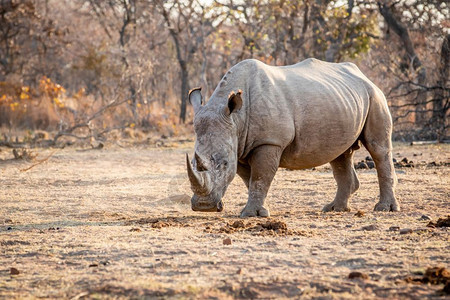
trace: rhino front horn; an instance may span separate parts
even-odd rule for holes
[[[186,154],[186,160],[188,175],[191,184],[191,188],[194,193],[201,196],[205,196],[211,193],[212,187],[211,182],[210,175],[207,171],[201,172],[192,169],[192,166],[190,162],[188,154]]]

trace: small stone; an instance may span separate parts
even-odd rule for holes
[[[372,161],[367,161],[366,163],[369,169],[371,169],[375,168],[375,163]]]
[[[405,228],[400,230],[400,234],[409,234],[413,232],[414,231],[410,228]]]
[[[373,159],[369,156],[368,156],[364,159],[367,161],[373,161]]]
[[[400,227],[398,226],[391,226],[389,229],[389,231],[399,231],[400,229]]]
[[[425,268],[415,268],[417,269],[413,269],[411,272],[412,274],[417,275],[424,275],[426,271]]]
[[[397,161],[394,157],[392,160],[393,160],[393,163],[397,163]]]
[[[223,240],[223,245],[231,245],[232,242],[230,238],[227,238]]]
[[[408,163],[408,159],[405,157],[400,161],[406,164]]]
[[[369,169],[369,168],[366,162],[362,161],[358,163],[355,167],[357,169]]]
[[[10,274],[13,275],[19,275],[20,273],[20,272],[17,268],[11,267],[10,270]]]
[[[132,228],[131,227],[130,232],[141,232],[141,229],[139,228]]]
[[[365,214],[365,212],[358,210],[355,214],[354,216],[359,217],[363,217]]]
[[[7,230],[12,230],[12,227],[8,227]]]
[[[418,219],[420,220],[429,221],[433,219],[429,216],[427,215],[423,215]]]
[[[372,224],[373,225],[364,226],[361,228],[362,230],[367,231],[373,231],[378,229],[378,227],[376,225]]]
[[[239,275],[243,273],[243,269],[241,268],[239,268],[236,273],[237,274]]]
[[[348,275],[349,280],[350,279],[361,279],[365,280],[370,278],[369,277],[367,274],[361,272],[355,271],[354,271],[352,272]]]
[[[93,263],[88,266],[90,267],[98,267],[98,264],[97,263]]]

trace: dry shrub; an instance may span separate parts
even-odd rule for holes
[[[71,114],[73,103],[66,97],[64,88],[48,78],[44,76],[40,81],[39,86],[35,88],[23,85],[18,81],[11,80],[0,82],[0,126],[6,126],[10,128],[17,128],[40,129],[56,128],[63,118],[71,118]]]
[[[12,152],[16,160],[23,160],[32,161],[36,158],[38,154],[34,153],[32,150],[23,148],[21,149],[13,149]]]
[[[130,139],[140,141],[148,137],[143,128],[158,133],[164,137],[170,137],[183,135],[193,132],[190,125],[179,124],[179,106],[175,101],[139,103],[133,108],[131,100],[127,100],[126,95],[116,95],[115,100],[103,100],[97,99],[92,95],[86,95],[84,89],[79,90],[71,95],[59,84],[44,76],[39,82],[39,86],[34,88],[22,85],[19,81],[10,80],[0,83],[0,127],[15,129],[48,130],[60,132],[67,132],[69,145],[79,139],[100,138],[109,137],[108,133],[115,128],[122,129],[120,133],[116,130],[111,136],[114,140],[123,139]],[[26,138],[26,142],[33,142],[50,138],[47,134],[42,131]],[[188,109],[188,121],[192,119]],[[109,105],[116,100],[118,105]],[[80,127],[76,124],[85,124]]]

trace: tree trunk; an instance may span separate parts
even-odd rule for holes
[[[189,74],[186,61],[183,57],[180,42],[179,32],[178,32],[172,27],[168,12],[164,8],[163,4],[161,3],[161,7],[163,16],[165,20],[170,34],[174,42],[178,61],[180,68],[181,89],[180,94],[181,98],[180,111],[180,115],[179,115],[181,123],[185,123],[186,115],[186,105],[188,96],[189,88],[188,79],[189,81]],[[188,55],[185,53],[184,58]]]
[[[189,74],[187,68],[186,62],[184,61],[180,61],[181,74],[181,98],[180,115],[179,115],[181,123],[185,123],[186,117],[186,109],[188,94],[189,89],[188,84],[188,80]]]
[[[379,10],[381,14],[384,18],[388,26],[398,35],[402,42],[406,52],[405,60],[411,65],[414,71],[417,72],[417,84],[420,86],[424,86],[426,83],[426,70],[416,53],[407,28],[395,17],[391,10],[389,6],[379,1],[378,4]],[[418,94],[416,101],[415,108],[415,121],[416,125],[424,125],[426,118],[426,101],[427,95],[426,91],[423,91]]]
[[[440,141],[445,138],[445,130],[446,126],[445,122],[449,103],[450,94],[448,89],[446,89],[449,78],[450,72],[450,34],[447,34],[442,44],[440,61],[439,76],[437,80],[436,86],[438,87],[435,92],[433,106],[433,124],[435,128],[437,135],[437,139]]]

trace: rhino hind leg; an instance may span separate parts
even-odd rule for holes
[[[337,183],[337,190],[335,198],[332,202],[324,206],[322,210],[325,212],[334,211],[350,211],[348,204],[349,199],[351,194],[355,193],[359,187],[359,181],[354,168],[353,163],[353,158],[354,150],[358,148],[352,146],[351,148],[334,160],[330,162],[333,171],[333,175]]]
[[[373,99],[367,120],[363,131],[362,142],[373,158],[377,172],[380,192],[380,199],[373,210],[378,211],[400,211],[400,206],[395,196],[395,188],[397,180],[392,158],[392,145],[391,141],[392,127],[392,121],[387,107],[383,96],[380,94]]]

